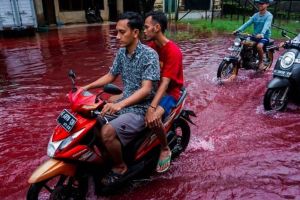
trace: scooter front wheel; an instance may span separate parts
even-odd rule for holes
[[[27,200],[37,200],[41,199],[58,200],[70,199],[79,200],[85,199],[85,195],[81,192],[80,187],[73,187],[73,182],[71,177],[69,177],[61,175],[62,176],[53,177],[45,181],[40,182],[32,184],[31,185],[27,193]]]
[[[265,110],[269,110],[282,111],[287,107],[287,103],[288,103],[287,99],[286,90],[288,88],[269,88],[265,94],[264,99],[264,106]]]
[[[233,80],[237,75],[238,73],[238,68],[237,63],[231,61],[223,60],[220,64],[218,68],[217,75],[218,81],[222,83],[224,82]]]

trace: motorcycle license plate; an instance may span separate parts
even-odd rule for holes
[[[275,75],[288,78],[289,77],[290,77],[292,73],[287,71],[279,70],[274,70],[273,73]]]
[[[77,121],[76,117],[73,116],[70,112],[65,109],[60,113],[60,114],[58,118],[57,119],[58,124],[64,128],[67,132],[70,132],[73,128],[75,125]]]

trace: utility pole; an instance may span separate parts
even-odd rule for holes
[[[216,0],[212,0],[212,4],[211,17],[211,25],[213,23],[214,17],[214,8],[215,6],[214,1]]]
[[[178,19],[179,5],[179,0],[175,0],[175,20],[177,23]]]
[[[171,21],[172,5],[173,0],[168,0],[168,11],[169,21]]]
[[[290,19],[290,14],[292,6],[292,4],[293,0],[290,0],[289,4],[288,17],[288,22]]]

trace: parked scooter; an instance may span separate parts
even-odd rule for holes
[[[146,169],[154,170],[159,156],[160,148],[160,143],[155,133],[152,133],[149,129],[145,129],[139,138],[123,147],[123,157],[129,168],[126,176],[113,185],[107,186],[101,185],[100,180],[109,170],[111,166],[111,158],[102,150],[101,145],[96,138],[95,130],[101,125],[96,120],[106,102],[105,98],[108,98],[108,94],[119,94],[123,91],[111,84],[106,85],[98,94],[94,94],[81,88],[75,86],[75,73],[70,70],[69,75],[72,81],[73,88],[68,95],[71,106],[71,111],[64,109],[57,119],[58,124],[51,137],[48,146],[47,153],[50,159],[46,161],[34,171],[28,181],[31,184],[27,194],[27,199],[33,200],[42,199],[84,199],[88,190],[88,177],[94,177],[95,188],[98,194],[109,193],[113,192],[135,177]],[[181,96],[176,106],[168,117],[164,121],[169,146],[172,152],[172,160],[185,150],[188,145],[190,137],[190,128],[188,122],[192,123],[189,116],[195,116],[193,111],[183,109],[187,93],[183,88]],[[102,119],[107,122],[105,117]]]
[[[256,42],[251,40],[252,35],[244,33],[238,32],[234,35],[236,36],[232,46],[229,49],[231,53],[223,59],[218,68],[217,77],[219,82],[225,82],[229,80],[233,80],[237,75],[240,68],[248,70],[258,70],[259,57],[256,46]],[[274,52],[277,47],[274,44],[274,40],[270,39],[270,42],[264,46],[264,57],[263,62],[266,70],[272,65]]]
[[[96,23],[103,22],[103,20],[100,14],[100,11],[95,8],[97,7],[89,7],[86,11],[86,19],[88,23]]]
[[[264,106],[265,110],[270,110],[283,111],[287,106],[289,97],[293,97],[295,99],[300,99],[300,52],[299,54],[300,48],[300,34],[297,35],[293,40],[287,35],[285,31],[282,31],[282,36],[283,36],[289,39],[285,42],[282,47],[286,49],[278,59],[274,68],[273,75],[273,79],[269,83],[267,87],[268,88],[264,96]]]

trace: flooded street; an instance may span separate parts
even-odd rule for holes
[[[191,126],[192,134],[190,143],[186,151],[172,163],[171,169],[163,174],[154,174],[148,179],[134,185],[125,192],[108,198],[110,199],[209,199],[300,199],[300,107],[291,103],[284,113],[265,112],[262,105],[263,97],[268,82],[272,76],[272,69],[263,74],[252,71],[240,70],[237,79],[230,83],[222,85],[217,84],[216,74],[219,63],[227,53],[227,49],[234,38],[230,36],[215,36],[210,38],[204,37],[178,43],[183,51],[185,84],[188,90],[188,99],[185,107],[193,110],[198,115],[194,120],[197,126]],[[67,75],[70,68],[76,72],[78,85],[84,85],[93,81],[106,73],[111,65],[118,47],[113,26],[103,25],[101,26],[73,26],[38,34],[33,37],[11,38],[0,38],[0,185],[0,200],[25,199],[28,186],[27,180],[35,168],[47,159],[47,145],[56,123],[56,118],[61,111],[69,106],[66,96],[71,87],[71,82]],[[90,190],[88,199],[98,199]],[[279,53],[274,54],[277,59]]]

